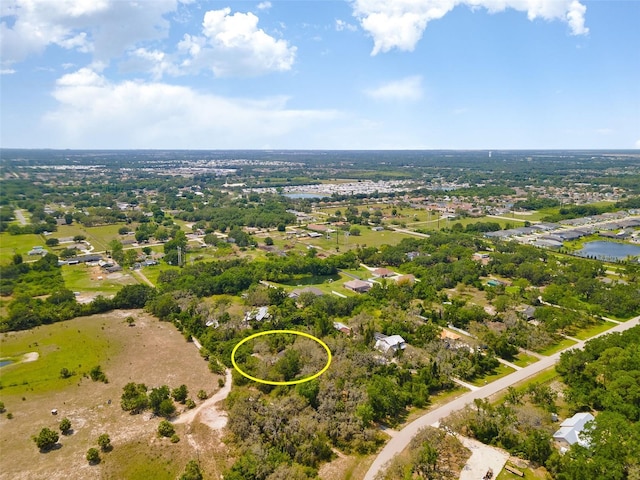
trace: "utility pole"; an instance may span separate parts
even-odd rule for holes
[[[178,266],[182,266],[182,250],[180,246],[177,247],[178,257]]]

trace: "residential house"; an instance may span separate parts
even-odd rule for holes
[[[354,291],[358,293],[364,293],[369,291],[372,287],[371,283],[361,280],[355,279],[344,283],[344,287]]]
[[[289,293],[288,297],[291,298],[295,299],[299,298],[302,294],[307,293],[311,293],[317,296],[321,296],[325,294],[323,291],[315,287],[304,287],[306,288],[296,289]]]
[[[375,333],[374,338],[376,339],[375,348],[380,351],[384,353],[390,353],[394,354],[401,350],[404,350],[406,347],[406,341],[399,335],[395,335],[387,336],[380,333]]]
[[[376,276],[382,278],[386,278],[391,277],[395,275],[395,272],[385,268],[376,268],[378,269],[374,269],[372,273]]]
[[[553,437],[561,447],[567,448],[573,444],[578,443],[582,446],[587,447],[589,444],[589,439],[585,437],[581,434],[587,422],[595,420],[595,418],[591,413],[585,412],[580,412],[562,422],[559,429],[553,434]]]

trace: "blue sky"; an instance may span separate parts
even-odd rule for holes
[[[285,0],[228,2],[181,0],[3,0],[0,6],[1,100],[0,146],[29,148],[342,149],[640,148],[640,2],[607,0],[362,0],[341,1]]]

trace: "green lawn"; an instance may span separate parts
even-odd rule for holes
[[[560,342],[553,344],[545,349],[537,352],[542,355],[548,356],[576,344],[576,342],[567,338],[563,338]]]
[[[352,278],[342,273],[339,274],[330,276],[311,276],[293,280],[286,283],[282,283],[268,282],[273,285],[281,287],[288,292],[293,290],[312,286],[322,291],[326,294],[330,294],[334,291],[343,295],[348,296],[356,295],[356,293],[344,287],[343,284]]]
[[[492,382],[509,374],[514,372],[515,370],[508,366],[501,363],[496,369],[494,374],[487,375],[478,378],[468,383],[470,383],[480,387]]]
[[[2,393],[10,394],[37,393],[59,390],[78,382],[84,373],[88,373],[91,368],[100,364],[120,350],[120,345],[105,338],[101,333],[102,326],[101,322],[93,322],[85,318],[43,326],[26,331],[5,334],[0,340],[0,356],[4,359],[9,359],[17,362],[2,367]],[[36,361],[19,363],[23,356],[35,352],[40,355]],[[67,379],[60,378],[60,372],[63,367],[76,374]]]
[[[522,367],[524,367],[534,363],[538,361],[538,360],[539,359],[534,356],[525,354],[526,353],[520,353],[511,361],[516,365]]]
[[[42,246],[46,248],[45,243],[45,237],[38,234],[11,235],[5,232],[0,233],[0,264],[6,264],[11,263],[14,254],[21,254],[23,257],[23,261],[27,262],[33,260],[38,260],[41,256],[28,256],[28,252],[35,246]]]

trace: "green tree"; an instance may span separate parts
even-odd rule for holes
[[[163,437],[170,437],[175,434],[175,430],[174,426],[170,422],[166,420],[162,420],[159,425],[158,428],[158,434]]]
[[[132,382],[123,387],[124,392],[121,397],[121,406],[124,411],[128,411],[134,414],[139,413],[147,408],[149,401],[147,395],[147,387],[143,384],[136,384]]]
[[[198,463],[196,460],[190,460],[185,467],[185,470],[179,478],[179,480],[202,480],[203,476]]]
[[[37,446],[41,451],[48,451],[52,449],[56,444],[58,442],[59,436],[56,432],[50,429],[45,427],[40,432],[37,436],[33,437],[33,439]]]
[[[112,450],[112,446],[110,438],[108,434],[104,433],[98,437],[97,442],[102,451],[105,452]]]
[[[100,463],[101,459],[100,458],[99,451],[95,448],[91,447],[93,448],[88,449],[87,453],[86,454],[86,460],[91,464],[96,464]]]
[[[183,403],[185,402],[188,396],[188,391],[187,386],[183,384],[178,387],[172,390],[171,395],[172,397],[176,402]]]
[[[69,434],[72,428],[71,421],[67,418],[65,417],[60,421],[59,428],[61,432],[65,435]]]
[[[100,381],[104,383],[108,383],[108,380],[106,376],[102,370],[100,365],[99,365],[92,368],[89,373],[90,377],[93,381]]]
[[[59,245],[59,239],[55,238],[48,238],[45,243],[46,245],[50,247],[54,247]]]

